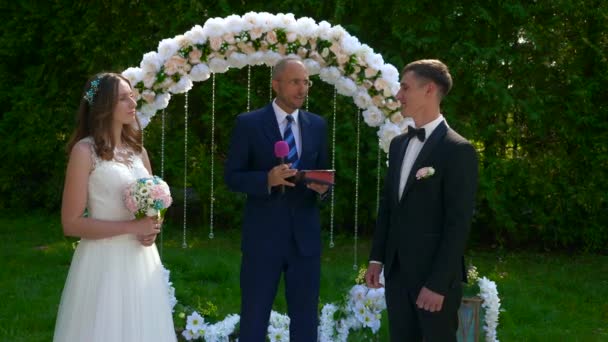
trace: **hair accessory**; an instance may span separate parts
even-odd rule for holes
[[[91,81],[89,89],[86,91],[84,96],[83,97],[91,106],[93,103],[94,98],[98,89],[100,81],[100,78],[96,78],[95,80]]]

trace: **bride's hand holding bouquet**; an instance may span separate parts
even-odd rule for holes
[[[168,184],[159,177],[153,176],[138,179],[124,190],[124,202],[127,209],[138,219],[134,221],[134,229],[139,240],[144,246],[149,246],[153,244],[157,234],[160,232],[160,228],[167,208],[173,203]]]

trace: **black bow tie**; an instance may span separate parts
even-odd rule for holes
[[[418,128],[418,129],[411,126],[408,126],[407,135],[410,139],[415,136],[416,137],[421,141],[419,142],[424,142],[426,136],[425,129],[423,128]]]

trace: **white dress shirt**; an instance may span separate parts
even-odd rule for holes
[[[301,140],[300,129],[298,121],[299,110],[297,109],[291,113],[287,113],[276,104],[276,97],[272,103],[273,108],[275,113],[281,136],[283,136],[285,128],[288,122],[287,115],[291,115],[294,119],[291,125],[291,129],[294,136],[298,157],[301,155],[302,148],[301,147]]]
[[[401,174],[399,186],[399,199],[401,199],[406,184],[412,167],[414,163],[425,143],[439,124],[444,121],[444,117],[440,113],[439,117],[432,121],[421,127],[425,129],[425,141],[421,142],[418,138],[414,137],[410,138],[405,154],[401,168]]]

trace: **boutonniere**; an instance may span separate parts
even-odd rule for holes
[[[416,173],[416,179],[419,180],[429,178],[435,174],[435,169],[432,167],[422,167],[424,168],[420,168]]]

